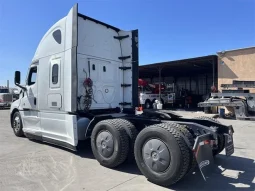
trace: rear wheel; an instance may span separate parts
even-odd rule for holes
[[[111,168],[116,167],[121,164],[126,160],[129,150],[129,144],[128,135],[123,125],[120,120],[116,119],[111,119],[113,120],[105,120],[101,121],[97,124],[95,126],[92,132],[91,139],[91,143],[92,151],[95,157],[101,165],[107,167]]]
[[[118,120],[120,124],[121,123],[126,131],[127,135],[128,135],[129,143],[129,150],[127,158],[127,160],[125,161],[129,162],[133,162],[134,160],[134,147],[136,138],[138,134],[136,127],[135,128],[134,124],[127,120],[123,119],[115,119]]]
[[[180,180],[187,172],[189,167],[190,159],[189,153],[189,149],[179,130],[174,126],[177,124],[163,123],[160,124],[149,126],[141,131],[138,135],[135,144],[135,156],[136,162],[140,170],[146,177],[150,181],[154,183],[159,185],[166,186],[173,184]]]
[[[24,136],[23,127],[22,120],[19,112],[18,111],[14,113],[12,119],[12,125],[11,123],[13,130],[14,134],[18,137],[22,137]]]
[[[211,117],[203,116],[197,116],[199,117],[195,117],[195,119],[207,120],[215,123],[222,124],[216,119]]]
[[[196,159],[194,155],[193,148],[195,141],[193,136],[188,129],[189,128],[185,125],[182,125],[176,124],[176,128],[187,138],[189,150],[190,160],[189,166],[187,174],[192,173],[195,169],[197,165],[197,163]]]
[[[217,139],[218,137],[218,148],[217,149],[213,149],[213,154],[214,156],[220,153],[224,150],[225,146],[225,138],[223,134],[218,134]]]
[[[213,154],[214,156],[220,153],[224,150],[225,146],[225,138],[223,134],[218,134],[218,147],[217,149],[213,149]],[[207,120],[215,123],[221,124],[217,119],[209,117],[203,116],[198,116],[200,117],[195,117],[195,119]],[[210,127],[213,128],[215,127]]]

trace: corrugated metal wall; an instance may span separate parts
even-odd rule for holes
[[[170,84],[172,84],[174,82],[174,78],[172,77],[165,77],[163,78],[165,83]]]

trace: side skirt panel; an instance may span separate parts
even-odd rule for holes
[[[39,141],[44,142],[58,146],[63,147],[69,149],[73,151],[77,151],[76,147],[69,144],[65,142],[56,140],[53,139],[40,136],[28,133],[25,133],[25,136],[29,139],[31,139]]]

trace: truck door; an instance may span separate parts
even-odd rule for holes
[[[23,93],[23,97],[21,101],[21,114],[23,122],[23,128],[24,132],[29,133],[36,135],[41,135],[40,124],[40,119],[38,115],[39,114],[38,109],[37,98],[38,92],[37,94],[38,88],[38,80],[37,76],[39,67],[38,62],[30,66],[29,72],[27,78],[26,86],[26,90]]]
[[[74,111],[76,111],[76,99],[77,101],[76,92],[76,49],[77,29],[77,4],[69,12],[66,18],[52,27],[52,33],[59,30],[58,34],[62,34],[61,40],[58,42],[62,41],[60,44],[54,39],[52,35],[49,35],[49,42],[56,45],[58,52],[40,60],[41,63],[39,76],[40,76],[39,90],[38,92],[40,97],[39,104],[41,122],[40,123],[42,134],[42,141],[48,142],[63,146],[74,150],[78,143],[77,126],[77,115],[73,115]],[[47,43],[47,47],[51,49],[51,43]],[[65,51],[62,53],[63,47]]]

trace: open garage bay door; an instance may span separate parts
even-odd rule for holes
[[[175,92],[177,102],[182,90],[187,90],[193,99],[192,104],[193,107],[197,107],[197,103],[201,101],[207,97],[211,91],[212,86],[218,87],[218,65],[217,67],[218,62],[218,58],[215,54],[210,56],[200,57],[188,59],[166,62],[140,66],[139,71],[139,78],[144,79],[151,83],[164,82],[167,84],[175,84]],[[161,70],[161,75],[159,74]]]

